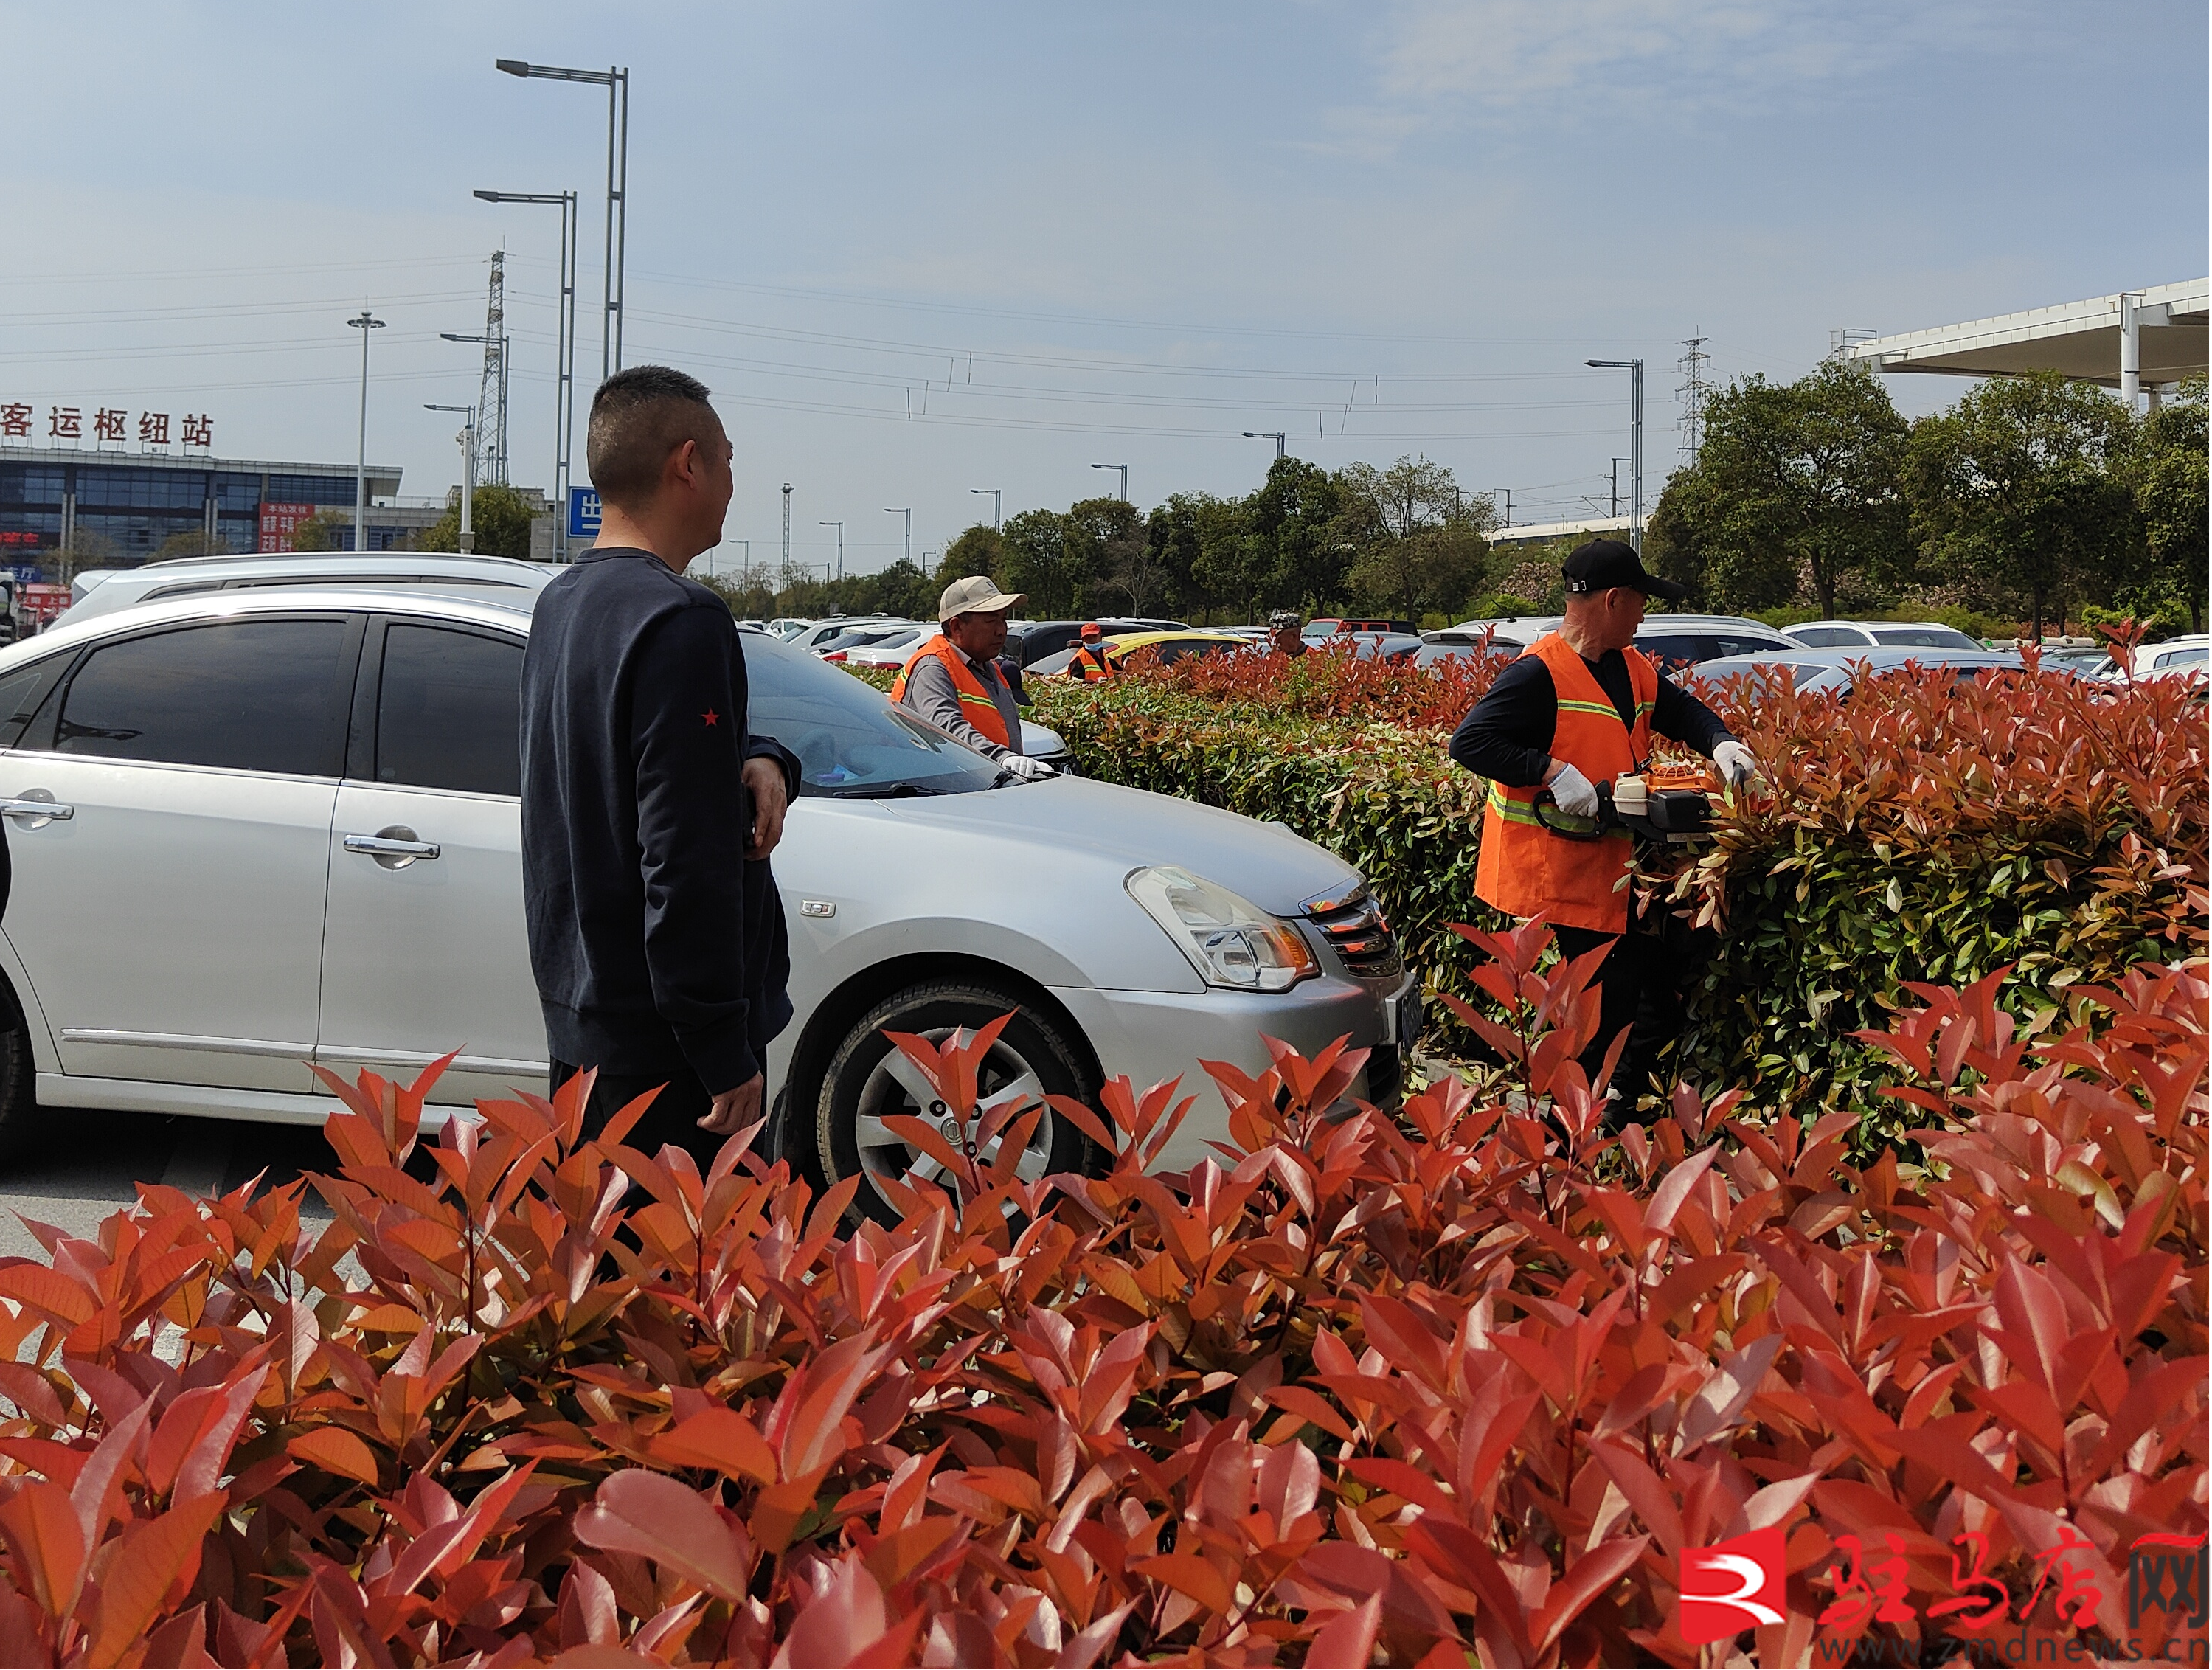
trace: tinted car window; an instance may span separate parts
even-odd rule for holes
[[[54,681],[68,665],[72,657],[61,654],[46,657],[0,677],[0,748],[15,744]]]
[[[94,651],[75,675],[64,695],[55,745],[58,751],[126,759],[308,775],[336,775],[341,737],[337,662],[349,630],[343,619],[225,622],[129,640]]]
[[[517,640],[396,622],[386,629],[379,688],[374,773],[378,782],[512,796],[520,793],[519,725],[523,647]]]
[[[1636,647],[1666,665],[1677,666],[1692,665],[1720,653],[1711,647],[1711,641],[1704,635],[1686,633],[1672,633],[1647,635],[1639,635],[1635,641]]]
[[[1759,653],[1790,647],[1784,641],[1762,635],[1758,636],[1720,631],[1709,635],[1706,641],[1711,647],[1707,650],[1707,658]]]
[[[1983,647],[1979,642],[1954,629],[1939,627],[1929,628],[1880,628],[1874,630],[1875,640],[1881,646],[1893,647],[1923,647],[1954,650],[1978,651]]]
[[[1866,640],[1861,633],[1848,628],[1806,626],[1793,629],[1791,635],[1801,644],[1809,647],[1826,648],[1863,645]]]
[[[752,734],[771,736],[801,758],[801,795],[879,794],[907,785],[924,792],[955,792],[988,788],[1000,774],[997,765],[947,737],[850,674],[803,652],[769,641],[747,639],[743,645],[749,685],[748,726]]]

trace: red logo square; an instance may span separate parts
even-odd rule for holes
[[[1680,1636],[1686,1643],[1697,1646],[1733,1637],[1744,1630],[1784,1622],[1785,1539],[1778,1526],[1705,1547],[1683,1549],[1680,1560]]]

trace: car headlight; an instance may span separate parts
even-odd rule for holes
[[[1132,871],[1125,884],[1130,894],[1162,926],[1208,986],[1249,991],[1280,992],[1319,972],[1317,958],[1296,927],[1269,914],[1227,890],[1176,866],[1153,866]]]

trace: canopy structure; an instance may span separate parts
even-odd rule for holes
[[[2212,279],[2197,279],[1851,343],[1844,351],[1850,360],[1872,363],[1885,372],[1924,372],[1975,377],[2015,375],[2032,371],[2055,371],[2068,378],[2118,390],[2131,404],[2140,387],[2153,390],[2208,373],[2208,303],[2212,301]]]

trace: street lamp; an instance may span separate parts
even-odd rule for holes
[[[781,486],[782,503],[782,562],[787,569],[791,562],[791,495],[793,492],[793,484],[787,482]]]
[[[1641,468],[1643,445],[1643,404],[1644,361],[1641,358],[1624,361],[1587,359],[1585,364],[1592,367],[1627,369],[1632,372],[1632,501],[1630,543],[1640,557],[1642,537]]]
[[[441,341],[482,345],[497,344],[499,353],[498,409],[501,416],[498,433],[480,437],[483,448],[487,483],[502,485],[507,484],[508,458],[506,429],[511,359],[511,336],[504,332],[495,337],[485,334],[440,332]]]
[[[610,96],[605,275],[602,340],[602,381],[622,364],[621,340],[626,228],[628,70],[611,67],[606,71],[567,69],[503,58],[495,60],[495,69],[521,79],[538,78],[607,87]]]
[[[842,581],[842,571],[843,521],[821,520],[817,525],[835,527],[837,531],[836,578]]]
[[[1276,445],[1276,457],[1279,461],[1285,456],[1286,432],[1261,432],[1247,431],[1243,433],[1244,438],[1273,439]]]
[[[366,507],[365,457],[366,411],[368,371],[368,345],[371,331],[384,327],[386,322],[374,319],[365,307],[361,315],[348,321],[349,325],[362,330],[362,361],[360,410],[359,449],[357,454],[356,496],[355,510],[353,550],[358,553],[365,549],[365,511]]]
[[[568,561],[568,518],[573,442],[573,386],[575,334],[574,311],[576,250],[577,194],[572,191],[550,194],[477,190],[472,193],[478,199],[495,203],[514,203],[560,207],[562,216],[560,260],[561,288],[556,320],[556,389],[555,497],[556,501],[555,542],[556,562]]]
[[[987,495],[994,498],[994,513],[993,527],[995,531],[1000,529],[1001,489],[968,489],[973,495]]]
[[[884,507],[884,513],[898,513],[905,517],[905,527],[902,559],[911,564],[911,519],[913,513],[911,507]]]
[[[464,451],[464,470],[461,488],[460,517],[458,548],[459,554],[473,553],[472,506],[476,472],[476,429],[477,413],[476,406],[424,403],[424,410],[465,413],[465,426],[459,438]]]
[[[1116,465],[1095,463],[1089,466],[1096,470],[1118,471],[1120,477],[1120,497],[1124,503],[1128,502],[1127,481],[1128,465],[1125,464]]]
[[[1610,516],[1616,518],[1619,514],[1619,464],[1626,460],[1617,456],[1610,458],[1611,475],[1611,503]]]

